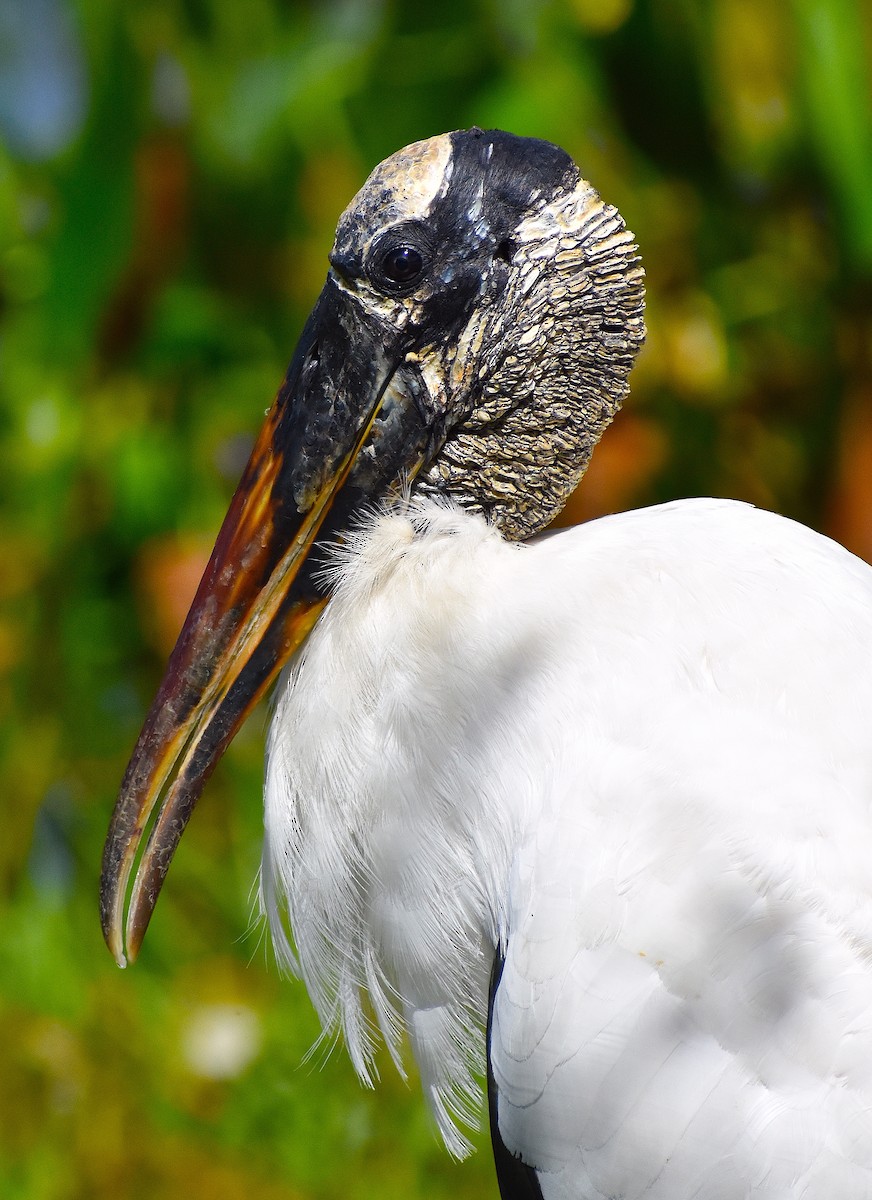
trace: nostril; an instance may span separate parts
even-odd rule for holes
[[[329,255],[329,261],[335,273],[346,282],[351,282],[354,274],[355,259],[353,255],[340,253],[334,249]]]

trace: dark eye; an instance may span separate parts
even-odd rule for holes
[[[418,221],[405,221],[387,228],[377,236],[366,256],[365,268],[371,282],[376,288],[389,295],[404,296],[410,293],[426,276],[434,260],[433,232]]]
[[[406,285],[412,282],[422,273],[424,266],[424,260],[420,252],[411,246],[401,244],[393,247],[384,254],[380,263],[381,271],[385,278],[398,285]]]

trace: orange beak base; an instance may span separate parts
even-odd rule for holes
[[[431,433],[420,401],[423,385],[413,364],[406,362],[403,335],[378,325],[331,275],[304,330],[286,378],[262,428],[126,772],[105,845],[101,878],[101,918],[107,945],[120,966],[136,958],[174,852],[210,773],[244,720],[309,633],[328,600],[321,578],[325,548],[337,543],[362,509],[385,497],[404,478],[414,477],[431,452]],[[124,908],[135,861],[144,841],[125,917]]]

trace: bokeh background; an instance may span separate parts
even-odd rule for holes
[[[495,1197],[487,1153],[459,1167],[438,1147],[420,1098],[387,1069],[377,1095],[359,1088],[341,1052],[304,1061],[318,1030],[301,986],[280,981],[251,908],[259,851],[263,712],[251,721],[219,769],[181,847],[139,964],[121,974],[99,939],[95,897],[101,840],[124,764],[255,432],[323,279],[335,218],[377,160],[412,139],[476,123],[561,142],[637,233],[650,280],[649,336],[627,408],[599,449],[569,519],[687,494],[735,495],[804,519],[872,559],[872,10],[860,0],[451,0],[433,4],[362,0],[0,0],[0,1114],[0,1195],[11,1200]]]

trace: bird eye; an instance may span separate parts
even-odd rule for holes
[[[406,295],[424,278],[434,258],[433,232],[419,222],[408,221],[386,228],[375,239],[366,256],[366,271],[373,285],[386,293],[398,296]]]
[[[381,271],[386,279],[396,284],[404,286],[414,281],[422,272],[424,268],[424,259],[420,252],[413,247],[405,244],[401,244],[393,247],[386,252],[381,261]]]

